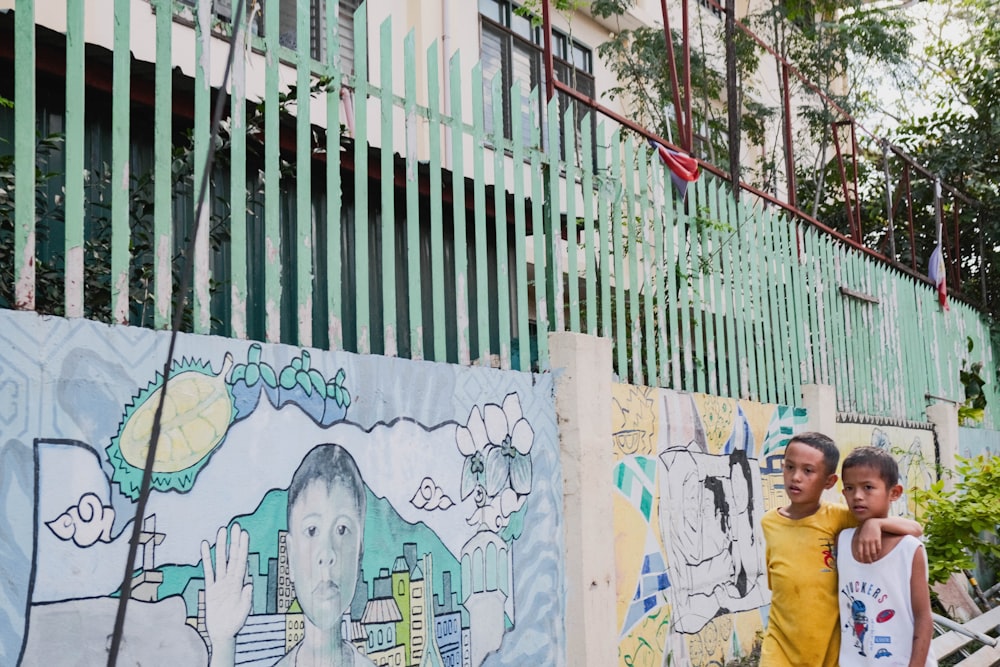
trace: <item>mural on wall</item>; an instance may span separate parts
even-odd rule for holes
[[[783,450],[790,436],[804,426],[806,415],[803,409],[616,384],[613,389],[615,550],[616,556],[620,664],[630,667],[662,665],[723,665],[727,658],[749,652],[763,627],[770,600],[760,520],[764,512],[784,500],[781,473]]]
[[[838,422],[834,438],[841,453],[841,462],[852,449],[861,446],[872,446],[885,449],[893,455],[899,465],[900,481],[905,493],[890,507],[891,514],[898,516],[914,516],[915,508],[909,489],[914,487],[927,488],[936,481],[935,470],[936,455],[935,451],[934,432],[928,428],[908,428],[897,426]],[[836,487],[827,492],[831,500],[843,502],[842,486],[839,480]]]
[[[208,337],[182,336],[167,384],[160,375],[168,337],[162,333],[0,311],[0,383],[7,383],[11,418],[3,419],[0,455],[0,571],[9,575],[0,586],[0,664],[103,664],[114,624],[134,520],[141,521],[139,553],[131,572],[131,592],[120,659],[130,664],[211,665],[306,665],[321,658],[335,665],[513,665],[560,663],[564,599],[561,593],[561,488],[552,383],[546,376],[301,349]],[[156,410],[163,398],[163,409],[149,501],[142,518],[135,513]]]
[[[981,428],[959,427],[958,432],[958,449],[957,454],[965,458],[973,458],[980,455],[991,457],[1000,456],[1000,432]]]

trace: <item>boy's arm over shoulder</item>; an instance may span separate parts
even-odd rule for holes
[[[903,517],[885,517],[878,519],[869,519],[869,521],[879,521],[882,533],[890,533],[900,535],[911,535],[919,538],[924,534],[921,525],[914,520]]]
[[[927,568],[926,555],[922,544],[914,552],[910,578],[910,592],[914,623],[913,641],[909,667],[924,667],[930,648],[933,631],[933,625],[927,578]]]
[[[883,538],[885,534],[898,535],[911,535],[919,538],[922,534],[922,528],[916,521],[900,517],[884,517],[880,518],[870,518],[863,522],[859,528],[858,539],[854,542],[853,549],[854,556],[859,562],[870,563],[875,561],[882,552],[883,544]]]

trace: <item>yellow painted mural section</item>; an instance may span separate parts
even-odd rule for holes
[[[841,453],[841,462],[851,450],[861,446],[874,446],[890,451],[899,465],[900,481],[904,488],[904,495],[892,505],[892,512],[896,515],[912,515],[916,513],[910,490],[915,487],[928,488],[935,480],[935,453],[934,434],[932,430],[863,424],[838,423],[834,438]],[[842,486],[838,480],[837,492],[842,493]]]
[[[673,665],[720,665],[735,656],[751,652],[762,631],[769,602],[760,518],[782,492],[780,457],[789,436],[803,427],[806,415],[802,409],[617,384],[613,390],[614,511],[619,664],[627,667]]]
[[[805,409],[658,389],[613,385],[614,512],[619,664],[626,667],[719,666],[751,652],[762,636],[770,601],[760,520],[766,510],[786,504],[782,477],[783,451],[792,434],[805,430]],[[934,435],[930,429],[839,423],[833,436],[843,457],[857,446],[872,445],[890,450],[898,462],[904,487],[927,486],[934,481]],[[906,493],[893,509],[894,514],[913,514]],[[840,483],[826,497],[842,502]]]

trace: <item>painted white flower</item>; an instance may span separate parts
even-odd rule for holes
[[[468,520],[471,525],[478,525],[491,530],[499,530],[508,524],[510,516],[522,507],[526,496],[531,491],[531,461],[529,453],[533,444],[534,432],[528,421],[523,416],[517,393],[512,393],[505,397],[502,405],[486,404],[481,411],[477,405],[471,410],[466,426],[457,427],[456,444],[465,458],[462,475],[461,492],[462,501],[472,496],[478,508]]]

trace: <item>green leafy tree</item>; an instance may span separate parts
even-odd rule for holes
[[[939,23],[941,14],[947,16],[949,29],[935,32],[923,50],[915,55],[919,68],[920,81],[917,91],[906,91],[924,103],[906,107],[892,138],[920,163],[977,202],[973,207],[959,201],[960,254],[959,259],[964,286],[949,281],[950,289],[962,288],[965,294],[982,299],[984,307],[994,316],[1000,311],[1000,274],[995,270],[1000,250],[1000,27],[997,23],[997,6],[995,0],[931,0],[930,15]],[[927,257],[936,240],[932,219],[925,221],[918,231],[921,255]],[[926,209],[933,203],[933,191],[928,183],[913,192],[918,205]],[[951,220],[952,211],[948,210],[945,220]]]
[[[994,570],[1000,561],[1000,546],[992,540],[982,539],[986,532],[995,533],[1000,512],[1000,456],[979,456],[967,459],[959,456],[955,472],[955,482],[953,490],[946,490],[944,481],[940,480],[927,489],[913,488],[911,492],[918,506],[918,520],[924,525],[924,544],[927,552],[929,580],[933,583],[945,582],[951,574],[973,569],[977,555]]]

